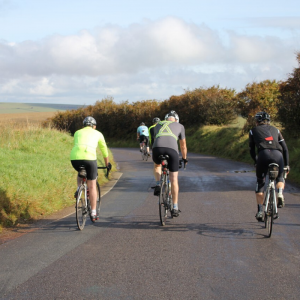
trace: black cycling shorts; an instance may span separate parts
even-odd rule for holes
[[[74,169],[78,172],[79,172],[79,170],[80,166],[84,166],[86,170],[87,174],[87,179],[90,180],[94,180],[96,179],[98,175],[97,168],[97,160],[71,160],[71,163]]]
[[[260,181],[266,177],[268,170],[268,165],[271,163],[275,163],[279,165],[279,173],[276,181],[279,182],[284,182],[283,173],[284,166],[284,162],[282,153],[278,150],[264,149],[258,153],[257,163],[256,168],[256,175],[259,182],[260,179]]]
[[[159,156],[162,155],[168,155],[169,157],[168,163],[169,169],[172,172],[177,172],[179,169],[179,155],[177,151],[173,149],[164,147],[156,147],[152,149],[152,158],[155,164],[159,165],[162,162],[159,160]]]
[[[144,142],[145,140],[146,147],[149,147],[149,137],[142,135],[141,135],[139,139],[140,143]]]

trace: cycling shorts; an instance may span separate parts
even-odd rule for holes
[[[144,135],[141,135],[139,139],[140,143],[144,142],[145,140],[146,147],[149,147],[149,137]]]
[[[173,172],[177,172],[179,169],[179,155],[177,151],[173,149],[164,147],[156,147],[152,149],[152,158],[155,164],[159,165],[161,164],[161,160],[159,158],[160,155],[167,155],[169,156],[168,165],[170,171]]]
[[[279,150],[264,149],[258,153],[258,155],[256,167],[256,174],[258,182],[260,182],[265,179],[266,176],[268,171],[268,165],[271,163],[275,163],[279,165],[279,171],[278,176],[276,180],[278,182],[284,182],[283,173],[284,166],[284,162],[282,154]]]
[[[97,160],[71,160],[71,163],[74,169],[78,172],[79,172],[80,168],[80,166],[84,166],[86,170],[87,174],[87,179],[90,180],[94,180],[96,179],[98,175],[97,168]]]

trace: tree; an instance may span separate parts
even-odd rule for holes
[[[247,121],[244,127],[244,132],[246,132],[250,129],[255,126],[255,122],[254,118],[255,114],[259,111],[265,111],[270,115],[273,120],[277,119],[278,108],[280,92],[279,89],[279,83],[276,81],[264,80],[266,81],[258,82],[259,83],[254,82],[251,84],[247,84],[246,88],[241,92],[237,96],[238,106],[241,116],[247,119]]]
[[[286,130],[293,133],[294,136],[300,136],[300,117],[299,119],[300,113],[300,52],[297,54],[298,68],[294,68],[294,72],[290,74],[288,79],[280,84],[280,91],[281,93],[280,98],[280,102],[278,106],[278,119],[280,123],[284,126]]]

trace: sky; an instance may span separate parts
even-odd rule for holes
[[[136,0],[0,0],[0,102],[39,103],[56,103],[88,105],[109,97],[118,103],[125,101],[132,102],[151,99],[164,100],[174,95],[181,95],[187,90],[217,86],[241,91],[249,84],[266,80],[286,80],[297,64],[296,53],[300,51],[300,7],[299,0],[250,0],[154,0],[150,1]]]

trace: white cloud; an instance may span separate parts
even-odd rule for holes
[[[299,30],[300,28],[300,17],[270,17],[266,18],[252,18],[247,20],[254,25],[261,27],[269,27],[276,28],[276,27],[289,30]]]
[[[53,85],[48,78],[42,78],[42,79],[37,82],[36,82],[35,86],[29,89],[29,93],[35,95],[42,95],[46,96],[53,95],[54,93],[54,89],[52,85]]]
[[[32,98],[58,99],[66,101],[67,97],[81,101],[84,97],[89,104],[110,94],[117,100],[135,100],[151,98],[165,99],[174,94],[182,93],[185,88],[196,88],[202,86],[218,85],[230,88],[240,89],[253,80],[276,79],[284,79],[296,64],[295,55],[297,43],[291,38],[284,39],[274,36],[265,37],[244,35],[231,31],[218,32],[204,25],[189,23],[177,18],[168,17],[157,21],[146,20],[139,24],[133,24],[127,28],[111,25],[100,27],[92,31],[84,30],[75,35],[64,36],[60,35],[53,35],[38,41],[27,41],[16,43],[0,41],[0,94],[11,99],[19,97]],[[226,44],[223,42],[226,35]]]

